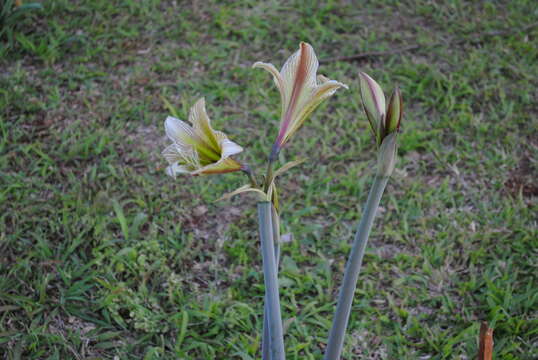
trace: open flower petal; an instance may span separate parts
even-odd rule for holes
[[[165,121],[165,130],[168,137],[171,141],[186,146],[194,144],[196,141],[196,136],[193,129],[186,123],[174,117],[168,116]]]
[[[218,142],[215,136],[215,132],[211,127],[209,118],[206,112],[205,105],[205,98],[200,98],[191,109],[189,116],[189,120],[192,124],[194,129],[195,134],[208,144],[207,145],[218,151]]]
[[[285,96],[284,83],[281,75],[274,65],[269,63],[259,62],[255,62],[252,67],[255,68],[261,68],[267,71],[272,74],[274,82],[277,87],[279,91],[281,96],[282,111],[282,115],[284,117],[286,100]]]
[[[222,150],[222,157],[225,158],[239,153],[243,151],[242,147],[226,138],[226,139],[221,140],[219,143]]]
[[[297,114],[297,119],[288,130],[286,135],[286,139],[292,136],[302,125],[313,111],[326,99],[334,94],[338,89],[342,87],[348,89],[348,86],[340,82],[333,80],[329,80],[327,79],[324,83],[316,87],[312,95],[307,103],[302,107],[300,112],[301,113]]]
[[[166,172],[168,176],[170,176],[176,179],[176,175],[181,174],[187,174],[191,173],[189,167],[184,165],[180,165],[176,163],[171,165],[166,168]]]
[[[293,113],[296,105],[301,103],[301,100],[306,100],[309,91],[316,86],[316,74],[319,64],[315,53],[311,45],[301,42],[300,49],[291,56],[284,64],[281,71],[281,76],[284,83],[285,97],[287,104],[287,113]]]
[[[207,174],[205,175],[212,174],[218,174],[238,171],[242,169],[242,165],[234,159],[230,158],[223,158],[215,163],[210,164],[202,167],[191,172],[192,175]]]

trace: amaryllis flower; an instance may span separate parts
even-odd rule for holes
[[[307,118],[321,102],[335,93],[335,91],[341,87],[348,88],[345,84],[334,80],[330,80],[321,75],[316,76],[319,64],[312,46],[306,43],[300,42],[300,49],[291,56],[285,63],[280,72],[270,63],[257,62],[252,66],[255,68],[263,68],[272,74],[274,81],[280,92],[282,105],[281,114],[281,121],[279,133],[274,145],[271,157],[275,157],[283,146],[289,139],[301,126]]]
[[[192,126],[176,118],[169,116],[165,121],[165,128],[167,136],[173,143],[164,149],[163,155],[169,164],[166,170],[167,174],[174,177],[178,174],[188,174],[192,175],[225,173],[242,170],[242,165],[230,157],[242,151],[242,147],[229,140],[225,134],[212,128],[205,107],[205,101],[201,97],[190,110],[189,121]]]

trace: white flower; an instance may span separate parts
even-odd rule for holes
[[[230,157],[242,151],[242,147],[229,140],[225,134],[212,128],[205,107],[205,101],[201,97],[190,110],[189,121],[192,126],[174,117],[168,117],[165,121],[165,128],[167,136],[173,143],[164,149],[163,155],[169,164],[166,170],[167,174],[174,177],[178,174],[188,174],[192,175],[226,173],[241,170],[242,165]]]
[[[272,74],[274,81],[280,92],[282,105],[280,130],[274,146],[274,152],[278,153],[280,149],[287,141],[301,126],[307,118],[321,102],[335,93],[335,91],[341,87],[348,88],[346,85],[337,81],[328,79],[322,75],[316,76],[319,64],[312,46],[306,43],[300,42],[300,49],[291,56],[285,63],[280,72],[272,64],[260,62],[256,62],[253,66],[255,68],[263,68]]]

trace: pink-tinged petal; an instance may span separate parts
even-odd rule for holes
[[[361,99],[366,114],[372,129],[379,141],[382,132],[383,125],[383,121],[385,117],[385,99],[384,94],[381,88],[371,77],[361,71],[359,74],[360,80]]]
[[[303,88],[313,88],[316,84],[316,74],[319,64],[315,53],[311,45],[310,45],[301,41],[299,50],[294,53],[284,64],[280,73],[284,83],[284,87],[286,91],[286,99],[289,106],[293,100],[293,97],[299,96]]]
[[[340,82],[334,80],[330,80],[325,78],[322,84],[315,89],[312,94],[308,102],[301,107],[300,112],[296,116],[296,118],[288,129],[284,137],[284,142],[292,136],[302,125],[313,111],[326,99],[331,96],[340,88],[344,88],[348,89],[348,86]]]
[[[280,130],[276,143],[279,147],[285,143],[286,139],[285,135],[295,117],[296,113],[300,111],[302,106],[308,101],[312,91],[316,86],[316,74],[319,64],[313,48],[307,43],[301,42],[299,51],[295,53],[287,60],[282,69],[281,74],[284,84],[287,103],[286,110],[282,119]]]
[[[207,114],[205,107],[205,98],[200,98],[194,105],[191,109],[189,116],[189,120],[192,124],[194,129],[195,134],[201,139],[210,147],[214,150],[218,152],[218,142],[216,138],[213,130],[210,124],[210,120]]]

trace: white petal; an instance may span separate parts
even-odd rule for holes
[[[273,79],[276,85],[281,91],[282,87],[282,78],[279,72],[273,64],[269,63],[259,62],[255,62],[252,67],[255,68],[261,68],[267,71],[273,75]]]
[[[176,175],[181,174],[187,174],[191,173],[188,166],[182,165],[180,165],[176,163],[171,165],[166,168],[166,171],[167,175],[172,176],[170,177],[176,178]]]
[[[238,154],[239,153],[243,151],[243,148],[237,144],[228,139],[224,139],[220,141],[221,150],[221,154],[222,158],[226,158],[232,155]]]
[[[274,65],[269,63],[259,62],[255,62],[252,67],[255,68],[261,68],[267,71],[273,75],[273,79],[281,95],[282,111],[284,113],[287,103],[284,86],[284,83],[281,75]]]
[[[180,144],[186,146],[195,142],[196,137],[192,128],[186,123],[176,118],[169,116],[165,121],[165,129],[166,133],[170,140]]]
[[[293,121],[287,129],[284,137],[284,141],[290,137],[299,129],[310,114],[327,98],[333,95],[340,87],[349,88],[344,84],[334,80],[330,80],[325,78],[323,83],[314,89],[308,98],[303,102],[294,115]]]
[[[317,81],[319,85],[320,85],[328,81],[330,81],[330,79],[329,79],[323,75],[319,74],[318,76],[317,74]]]
[[[325,78],[326,80],[316,88],[313,94],[312,98],[317,100],[318,99],[323,100],[330,96],[332,96],[336,91],[337,90],[342,87],[348,90],[348,86],[342,83],[335,80],[330,80]]]
[[[171,144],[164,149],[162,153],[163,156],[169,164],[173,164],[178,162],[179,161],[183,158],[178,150],[178,148],[176,144]]]

